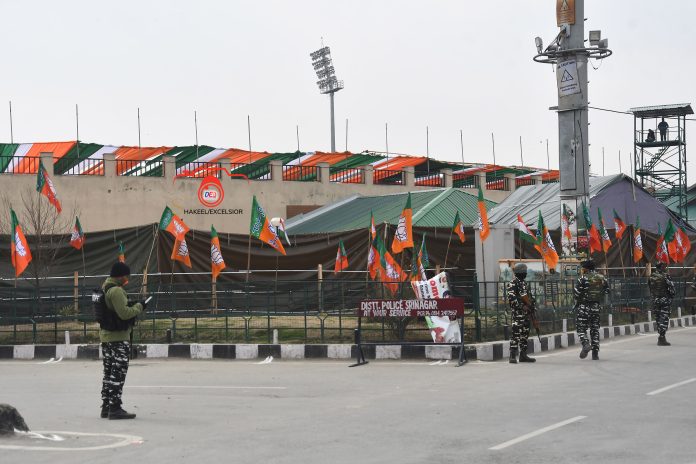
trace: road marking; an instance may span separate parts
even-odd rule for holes
[[[567,420],[545,427],[500,444],[493,447],[489,448],[489,450],[500,450],[537,436],[564,426],[581,420],[586,418],[588,416],[577,416]]]
[[[56,434],[72,436],[108,437],[118,439],[116,442],[103,445],[80,447],[66,447],[56,446],[52,447],[46,446],[34,446],[12,445],[0,444],[0,449],[13,450],[44,451],[87,451],[98,450],[121,447],[130,445],[143,443],[142,437],[132,435],[104,433],[89,433],[66,431],[41,431],[36,434]]]
[[[157,388],[164,389],[162,388],[177,389],[264,389],[283,390],[289,388],[282,386],[211,386],[179,385],[129,385],[124,388]]]
[[[649,396],[650,396],[659,394],[665,391],[685,385],[690,383],[696,381],[696,378],[692,378],[687,380],[670,385],[650,392],[645,394]]]

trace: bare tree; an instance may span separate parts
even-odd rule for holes
[[[20,193],[21,205],[12,205],[6,195],[2,198],[8,212],[11,206],[15,211],[29,244],[32,255],[32,261],[27,270],[34,281],[35,288],[39,293],[41,286],[41,282],[51,275],[53,266],[57,263],[57,259],[60,251],[69,241],[74,219],[78,212],[75,204],[68,212],[65,207],[60,215],[52,204],[51,205],[45,197],[31,188],[27,187]],[[6,230],[9,234],[13,233],[9,228],[9,223]]]

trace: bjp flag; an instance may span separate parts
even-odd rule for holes
[[[12,264],[15,270],[15,276],[18,277],[22,274],[32,259],[32,256],[26,239],[17,219],[15,212],[11,208],[11,230],[12,234],[11,249],[11,258]]]

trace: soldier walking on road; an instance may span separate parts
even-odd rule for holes
[[[667,271],[667,265],[662,262],[658,262],[655,267],[655,271],[652,272],[649,279],[649,287],[652,299],[652,310],[655,315],[659,335],[657,345],[660,346],[668,346],[672,345],[666,340],[666,331],[668,330],[672,299],[675,294],[674,284]]]
[[[595,264],[593,260],[589,259],[582,262],[583,273],[578,279],[574,288],[574,294],[576,301],[576,327],[577,333],[582,344],[582,348],[579,357],[584,360],[590,351],[592,351],[592,360],[598,360],[599,344],[600,314],[601,306],[600,302],[609,291],[608,283],[605,277],[595,270]],[[590,340],[588,340],[587,333],[588,327],[590,332]]]
[[[529,283],[525,281],[527,273],[527,267],[524,263],[519,263],[514,266],[513,271],[515,275],[509,286],[507,295],[512,315],[512,336],[510,342],[510,351],[509,362],[514,364],[518,362],[517,356],[519,351],[519,362],[536,362],[536,359],[532,358],[527,355],[527,350],[528,338],[530,330],[530,317],[533,310],[534,301]]]

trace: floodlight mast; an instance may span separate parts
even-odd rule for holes
[[[328,94],[330,98],[330,116],[331,138],[331,151],[336,152],[335,139],[334,96],[336,92],[344,88],[343,81],[337,79],[332,62],[330,48],[328,47],[323,47],[309,55],[312,60],[312,64],[318,78],[317,84],[321,94]]]
[[[613,52],[607,48],[606,39],[600,41],[601,31],[590,31],[590,47],[585,47],[584,32],[584,0],[556,0],[557,25],[561,31],[544,50],[541,38],[537,37],[534,41],[538,52],[533,58],[535,62],[552,64],[556,66],[558,98],[558,106],[550,109],[557,111],[559,132],[559,158],[561,215],[565,209],[570,219],[569,226],[572,239],[568,240],[562,237],[562,254],[568,257],[578,255],[578,222],[584,223],[582,212],[582,202],[589,206],[588,80],[587,64],[590,58],[601,59],[609,57]]]

